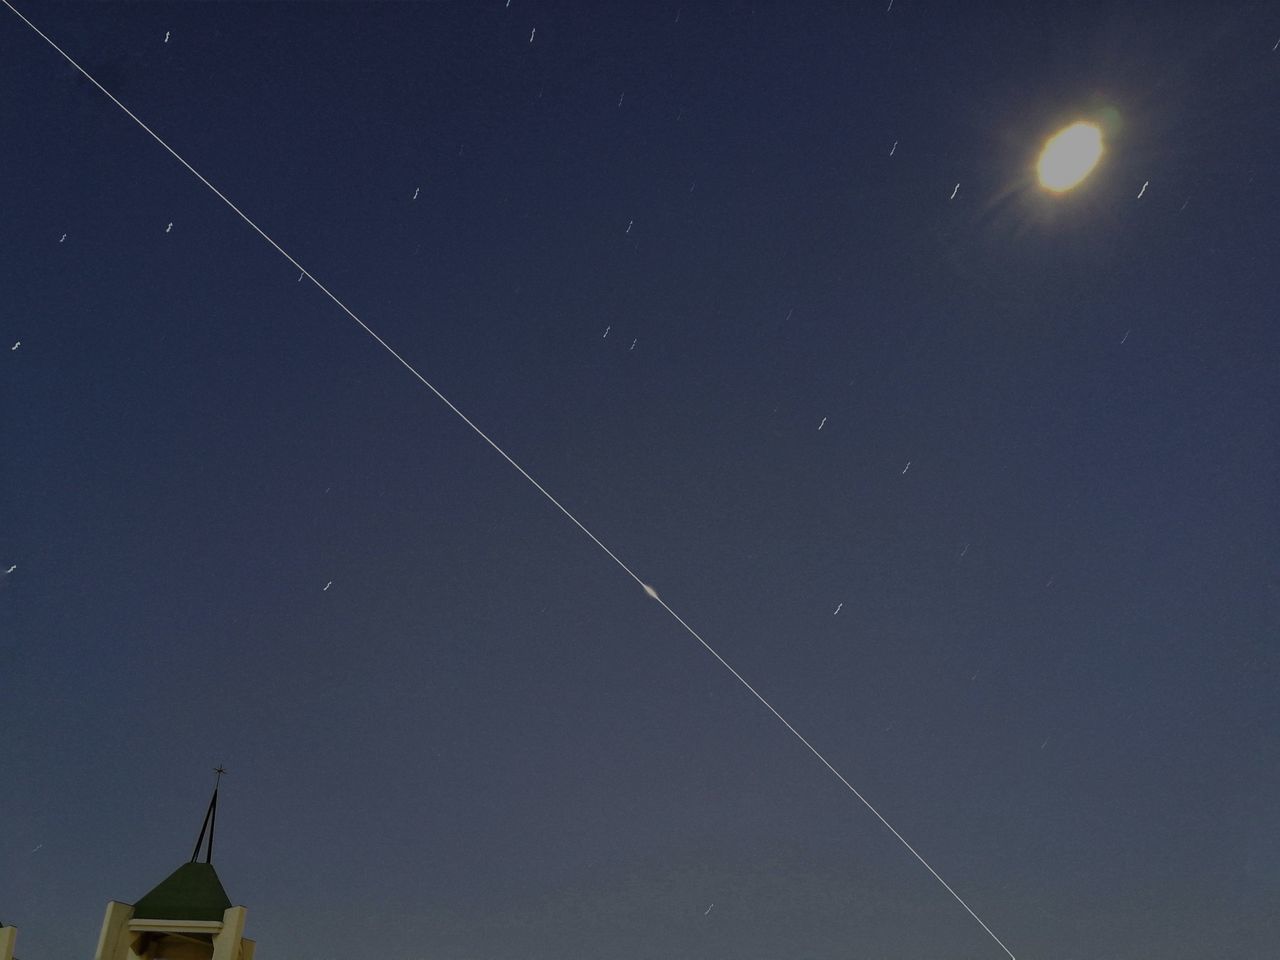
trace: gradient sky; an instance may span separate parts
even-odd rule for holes
[[[837,766],[1022,959],[1269,957],[1279,939],[1280,524],[1278,520],[1280,17],[1267,3],[1084,4],[609,2],[414,3],[22,4],[20,9],[412,363],[621,557]],[[13,14],[0,7],[0,156],[3,196],[0,329],[0,586],[0,921],[18,925],[22,960],[88,957],[108,898],[133,902],[189,855],[219,762],[225,765],[215,863],[264,960],[381,956],[435,960],[1002,958],[1000,948],[869,812],[659,605],[316,288]],[[1040,143],[1062,122],[1109,115],[1109,153],[1081,189],[1051,200],[1027,177]]]

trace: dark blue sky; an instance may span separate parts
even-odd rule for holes
[[[1021,959],[1264,957],[1278,940],[1280,545],[1277,498],[1280,16],[1268,4],[1161,4],[1139,14],[1111,4],[556,2],[407,4],[24,4],[21,9],[484,429],[693,625],[891,820]],[[136,900],[189,854],[217,764],[226,763],[215,863],[266,959],[380,954],[436,960],[574,958],[985,958],[1004,954],[899,843],[671,617],[359,328],[9,10],[0,8],[0,138],[3,173],[0,458],[0,745],[0,920],[18,925],[23,960],[70,957],[92,949],[106,899]],[[1083,188],[1054,200],[1027,173],[1054,125],[1111,110],[1109,153]]]

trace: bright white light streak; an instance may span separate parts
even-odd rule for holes
[[[857,798],[983,929],[1011,960],[1017,959],[993,931],[882,814],[766,699],[693,628],[622,560],[502,448],[381,337],[199,172],[54,42],[12,5],[11,0],[0,0],[8,8],[225,204],[256,233],[305,276],[340,309],[526,480],[653,599],[799,741],[853,796]]]

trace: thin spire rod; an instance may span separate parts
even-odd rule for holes
[[[201,847],[204,842],[207,830],[208,840],[204,862],[211,863],[214,838],[214,830],[216,823],[216,809],[221,776],[227,772],[220,764],[215,770],[217,776],[214,789],[190,862],[197,862]]]

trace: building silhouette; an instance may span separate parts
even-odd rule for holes
[[[213,866],[212,857],[218,793],[216,785],[190,861],[180,866],[133,904],[114,901],[108,903],[93,960],[253,960],[255,943],[243,936],[247,909],[232,904]],[[0,960],[14,960],[16,928],[0,924]]]

